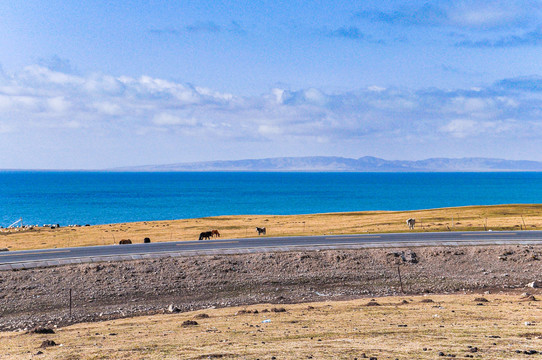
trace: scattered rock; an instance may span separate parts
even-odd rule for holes
[[[202,313],[195,315],[194,318],[203,319],[211,317],[207,314],[205,313]]]
[[[435,302],[431,299],[423,299],[419,302],[424,303],[432,303]]]
[[[50,328],[40,327],[35,327],[27,332],[27,333],[34,334],[55,334],[54,330]]]
[[[374,301],[370,301],[364,306],[380,306],[380,304],[378,302]]]
[[[542,287],[542,283],[538,281],[534,281],[532,282],[527,284],[526,287],[534,288],[538,288]]]
[[[198,322],[197,322],[193,320],[187,320],[183,322],[182,325],[184,327],[190,326],[194,326],[199,325]]]
[[[482,297],[477,297],[473,300],[476,302],[481,302],[482,304],[482,302],[486,303],[484,302],[489,302],[486,298]]]
[[[40,347],[43,348],[51,347],[59,345],[57,344],[52,340],[45,340],[41,343]]]
[[[284,308],[271,308],[271,312],[279,313],[286,312],[286,309]]]
[[[173,313],[177,313],[181,311],[181,310],[172,304],[170,304],[167,310],[168,312]]]

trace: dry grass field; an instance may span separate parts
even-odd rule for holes
[[[483,295],[445,295],[387,297],[375,299],[376,306],[367,306],[371,299],[276,306],[267,304],[233,308],[211,309],[194,312],[137,317],[97,323],[83,323],[55,330],[56,334],[32,334],[21,332],[0,333],[0,359],[29,359],[33,358],[62,359],[225,359],[357,359],[374,357],[378,359],[435,359],[439,358],[516,359],[533,358],[522,352],[531,350],[542,351],[542,320],[541,303],[532,297],[526,298],[514,293]],[[53,340],[58,346],[39,348],[44,340]],[[182,326],[186,320],[196,321],[198,325]]]
[[[252,237],[257,236],[256,227],[267,227],[267,236],[282,236],[392,232],[409,231],[405,222],[408,218],[415,218],[417,222],[415,231],[443,231],[494,230],[529,230],[542,229],[542,204],[526,205],[475,206],[411,211],[388,212],[382,211],[319,214],[285,216],[263,215],[226,216],[179,220],[143,222],[76,227],[62,227],[57,229],[39,228],[23,232],[13,230],[0,232],[0,247],[15,250],[115,244],[122,239],[130,239],[134,242],[143,242],[144,237],[149,237],[152,242],[192,240],[197,240],[200,232],[216,229],[220,231],[222,239]]]

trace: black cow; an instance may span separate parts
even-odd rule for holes
[[[206,231],[208,232],[204,232],[200,233],[199,240],[210,239],[212,236],[212,231]]]
[[[261,228],[260,227],[256,227],[258,234],[259,235],[264,234],[262,235],[266,235],[266,229],[265,227]]]

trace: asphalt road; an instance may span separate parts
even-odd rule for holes
[[[0,252],[0,270],[60,265],[70,263],[93,262],[113,260],[125,260],[171,256],[183,256],[213,254],[223,254],[257,252],[349,248],[413,246],[464,245],[519,244],[542,244],[542,231],[509,231],[503,232],[489,231],[483,232],[403,233],[292,237],[265,237],[238,239],[217,239],[197,241],[185,241],[142,244],[97,246],[4,252]]]

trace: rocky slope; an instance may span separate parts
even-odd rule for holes
[[[289,303],[378,296],[400,294],[400,288],[396,263],[399,261],[404,291],[409,294],[521,289],[529,282],[542,279],[542,246],[472,246],[468,247],[434,247],[403,249],[382,249],[340,250],[171,258],[112,263],[86,264],[29,270],[0,272],[0,330],[24,329],[38,325],[47,326],[60,326],[83,321],[94,321],[167,311],[170,305],[180,311],[258,303]],[[72,316],[70,317],[69,293],[72,289]],[[405,261],[397,254],[405,250]]]

